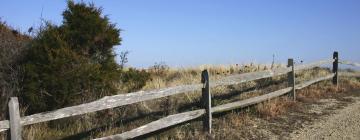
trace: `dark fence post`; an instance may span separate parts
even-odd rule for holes
[[[292,71],[288,73],[288,86],[291,87],[292,87],[292,91],[291,92],[290,97],[292,97],[295,102],[296,100],[295,85],[295,75],[294,64],[294,60],[292,59],[288,59],[288,63],[287,67],[291,67]]]
[[[207,70],[203,70],[205,71],[202,71],[202,75],[201,81],[204,85],[202,89],[202,100],[204,107],[206,111],[205,115],[203,119],[203,123],[204,131],[205,131],[211,134],[212,117],[211,110],[211,97],[209,85],[209,75]]]
[[[19,107],[18,98],[16,97],[11,97],[9,103],[8,102],[9,112],[10,120],[9,125],[10,123],[10,132],[11,140],[21,140],[22,138],[21,132],[22,130]]]
[[[333,81],[332,81],[335,86],[336,84],[336,89],[338,86],[338,61],[339,59],[338,52],[335,51],[333,54],[333,58],[334,60],[333,64],[333,68],[332,72],[335,74],[333,78]]]

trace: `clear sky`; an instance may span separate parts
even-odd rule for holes
[[[253,62],[258,63],[271,63],[273,53],[277,62],[286,62],[287,58],[292,57],[297,61],[302,60],[307,62],[331,57],[333,51],[338,50],[341,58],[360,62],[360,0],[111,0],[94,0],[95,5],[103,7],[103,13],[109,16],[112,22],[122,29],[121,35],[123,39],[122,45],[115,51],[130,50],[129,65],[139,67],[147,67],[157,62],[163,61],[171,66],[194,66],[204,64],[228,64]],[[0,17],[10,25],[25,32],[30,26],[39,26],[41,14],[43,18],[57,24],[61,24],[62,20],[61,12],[66,8],[66,0],[6,0],[2,0],[0,7]]]

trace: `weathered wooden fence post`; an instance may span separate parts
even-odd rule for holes
[[[209,75],[207,70],[203,70],[205,71],[202,71],[202,76],[201,81],[204,85],[202,89],[202,100],[205,110],[206,110],[205,115],[203,119],[203,123],[204,131],[205,131],[211,134],[212,119],[211,106],[211,97],[209,85]]]
[[[290,98],[291,96],[295,102],[296,100],[295,85],[295,75],[294,64],[294,60],[292,59],[288,59],[288,65],[286,66],[291,67],[292,71],[288,73],[288,86],[293,88],[292,89],[292,90],[290,94]]]
[[[21,140],[22,138],[22,129],[20,115],[18,99],[17,97],[11,97],[9,102],[8,104],[9,108],[10,124],[10,128],[11,140]]]
[[[335,51],[333,54],[333,59],[334,59],[332,72],[335,74],[333,78],[333,81],[332,81],[335,86],[336,84],[336,88],[338,88],[338,62],[339,58],[338,56],[338,52]]]

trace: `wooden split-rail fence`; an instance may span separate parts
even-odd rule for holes
[[[173,126],[199,118],[203,118],[203,125],[204,131],[211,133],[212,121],[212,114],[223,112],[246,107],[277,97],[290,93],[293,100],[296,100],[296,91],[315,83],[325,80],[332,79],[333,85],[338,86],[338,63],[356,66],[360,66],[360,64],[346,61],[339,61],[338,52],[334,52],[332,59],[323,60],[307,64],[295,65],[293,59],[288,59],[288,67],[249,73],[231,75],[223,78],[217,81],[209,81],[209,72],[205,69],[202,73],[201,80],[202,84],[184,85],[149,91],[141,91],[130,93],[104,97],[98,100],[92,102],[60,109],[52,111],[35,114],[27,116],[20,116],[19,109],[19,105],[17,97],[11,97],[8,104],[9,108],[9,112],[10,119],[6,120],[0,121],[0,132],[10,129],[11,140],[21,140],[22,126],[54,120],[103,110],[127,105],[160,98],[173,95],[194,91],[202,90],[202,97],[203,109],[201,109],[185,112],[168,116],[132,130],[123,133],[101,138],[97,138],[97,140],[130,139],[148,134]],[[256,80],[282,75],[287,73],[288,77],[288,87],[277,91],[247,99],[217,106],[211,106],[211,94],[210,89],[219,86],[233,85]],[[326,64],[332,64],[332,73],[326,76],[318,78],[299,84],[295,84],[295,72],[320,66]]]

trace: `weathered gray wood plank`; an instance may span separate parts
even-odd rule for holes
[[[311,80],[300,84],[296,85],[296,89],[298,90],[306,87],[315,83],[326,80],[333,78],[335,74],[329,74],[329,75],[322,77]]]
[[[347,61],[339,61],[340,64],[342,64],[354,66],[360,67],[360,63],[353,62]]]
[[[114,140],[129,139],[133,138],[154,132],[158,130],[166,128],[185,122],[201,117],[204,113],[205,115],[205,110],[203,109],[199,109],[201,110],[196,110],[182,113],[168,116],[158,120],[145,125],[129,131],[125,132],[121,134],[115,135],[110,136],[96,139],[97,140]]]
[[[22,119],[22,123],[25,125],[53,120],[73,116],[102,110],[116,107],[126,105],[143,101],[155,99],[176,94],[179,93],[193,91],[197,89],[201,90],[202,84],[198,84],[196,85],[191,85],[179,86],[171,88],[149,91],[148,92],[142,91],[127,94],[123,94],[112,96],[108,96],[96,101],[75,106],[63,108],[58,110],[42,113],[27,116]]]
[[[360,77],[360,73],[356,73],[346,72],[339,72],[339,76],[348,77]]]
[[[246,73],[233,75],[225,77],[224,78],[217,81],[212,82],[210,85],[210,87],[222,86],[239,84],[242,83],[271,77],[282,75],[292,71],[292,68],[290,67],[288,68],[280,68],[272,70],[267,70],[258,72]],[[329,64],[334,62],[334,60],[333,59],[330,59],[326,60],[322,60],[314,62],[307,64],[295,65],[295,71],[298,71],[306,69],[310,69],[315,67],[320,66],[324,64]]]
[[[0,121],[0,132],[5,131],[9,129],[9,120],[2,120],[4,121]]]
[[[251,81],[267,78],[284,74],[285,74],[292,70],[289,68],[281,68],[273,70],[268,70],[257,72],[247,73],[232,75],[211,83],[210,86],[211,87],[221,86],[232,85],[238,84]]]
[[[69,107],[64,108],[52,111],[35,114],[28,116],[23,117],[21,120],[21,125],[26,125],[38,123],[63,118],[94,112],[102,110],[121,106],[139,102],[144,101],[155,99],[168,96],[191,91],[201,90],[203,84],[197,84],[193,85],[186,85],[167,88],[163,89],[148,91],[142,91],[125,94],[121,94],[112,96],[107,96],[100,99],[96,101],[75,106]],[[9,129],[8,124],[7,126],[5,121],[0,122],[5,125],[0,125],[0,129]]]
[[[17,97],[11,97],[9,103],[8,102],[9,110],[10,122],[9,120],[10,128],[11,140],[21,140],[22,138],[22,127],[20,121],[20,113],[18,99]]]
[[[283,89],[263,95],[255,97],[252,98],[239,101],[230,103],[217,106],[212,108],[213,109],[212,111],[213,113],[217,113],[227,111],[233,110],[234,109],[246,107],[252,105],[268,100],[285,94],[291,91],[292,89],[292,87],[288,87],[288,88]]]

